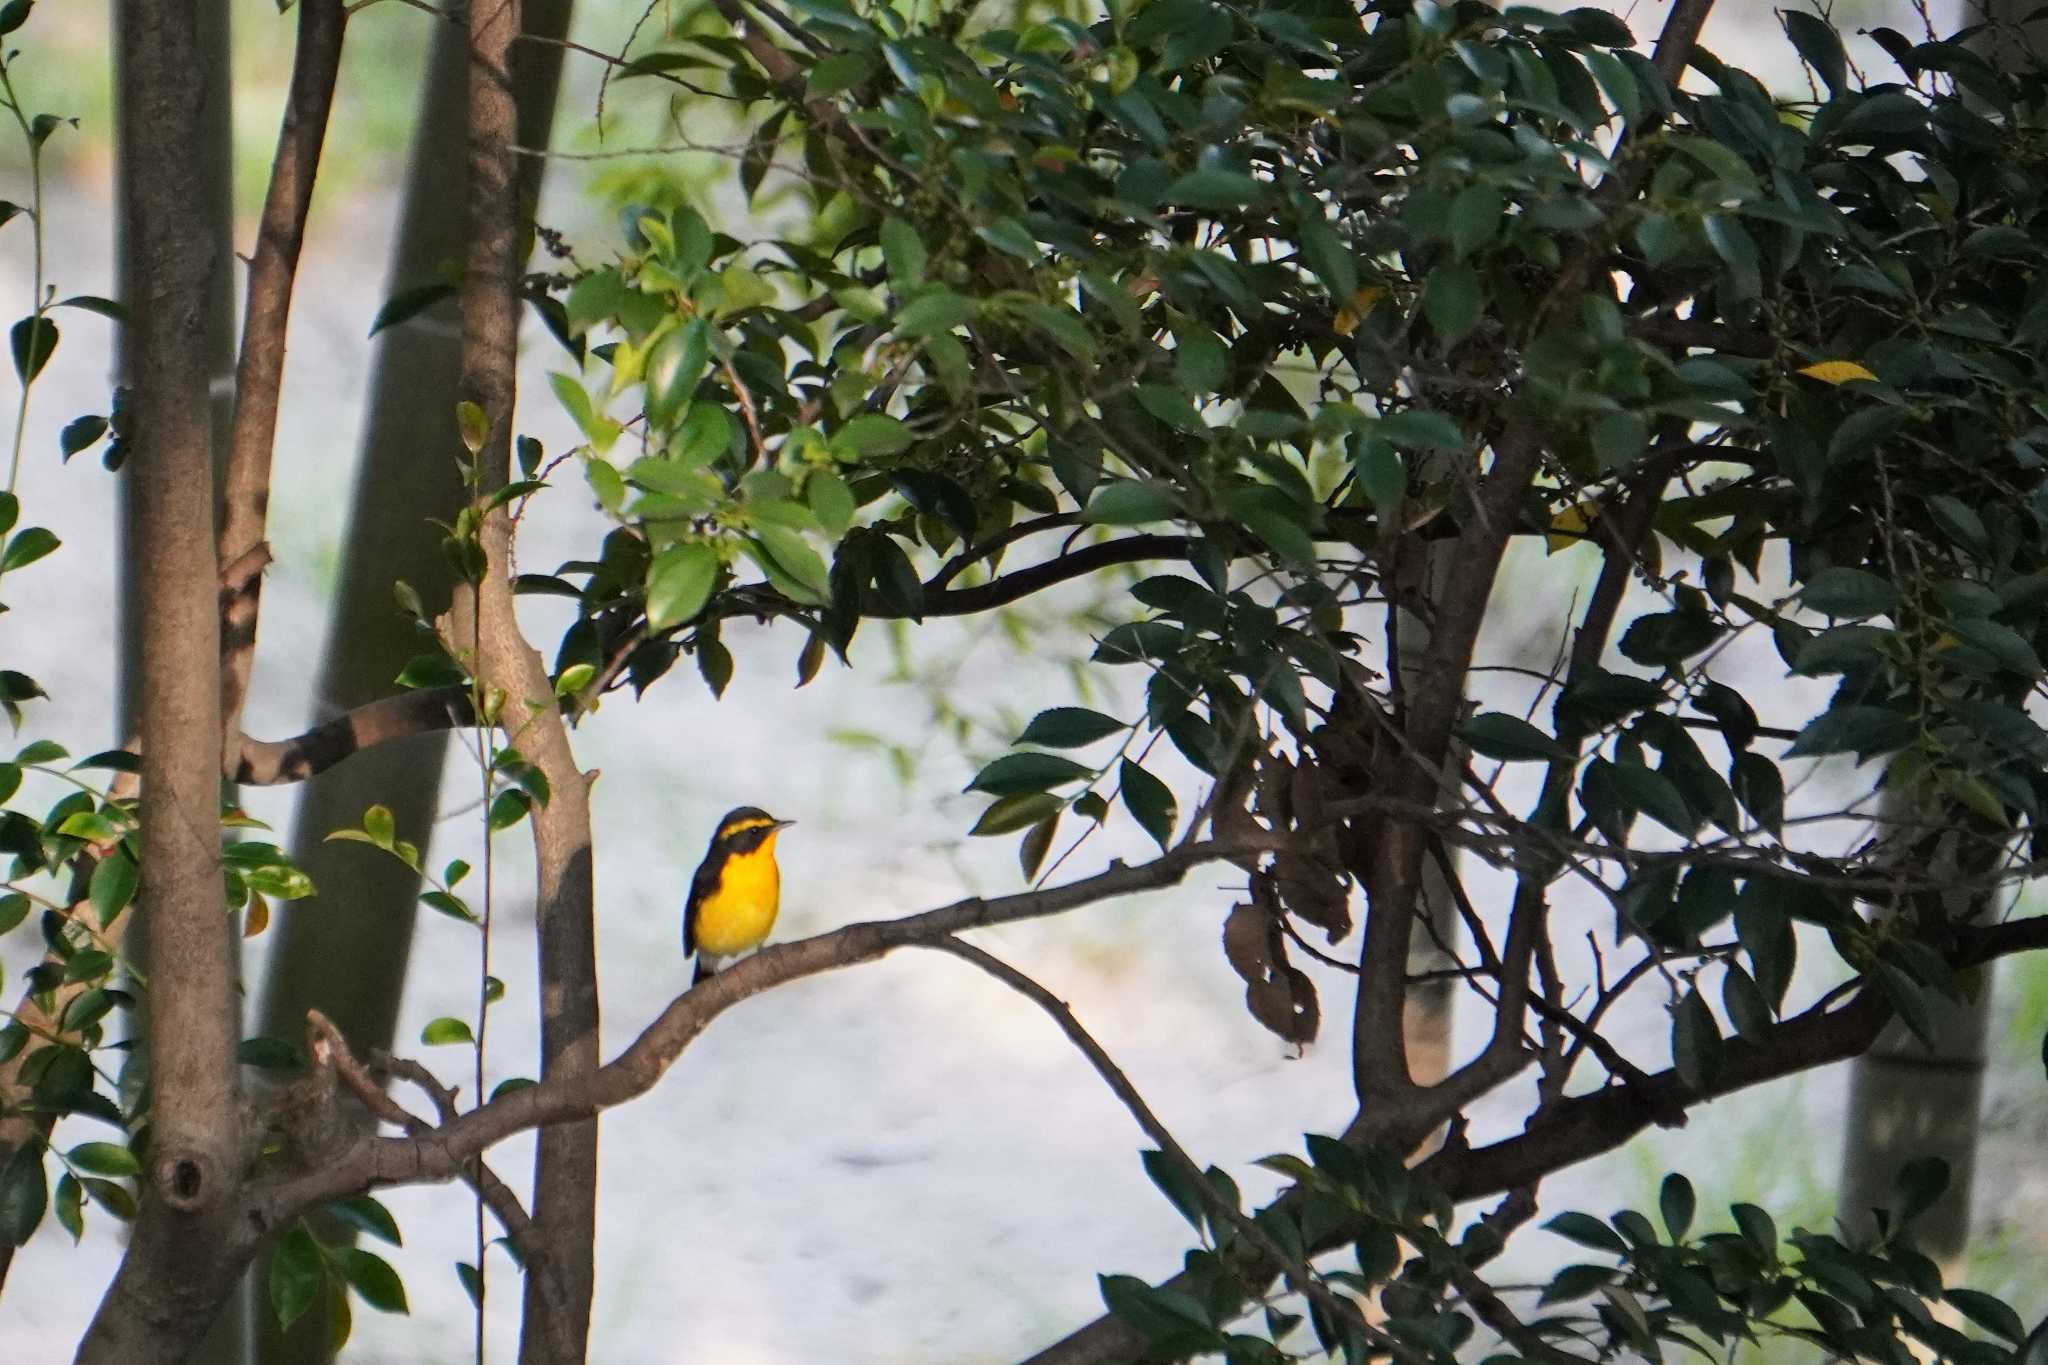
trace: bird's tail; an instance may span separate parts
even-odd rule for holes
[[[695,958],[695,968],[692,980],[693,987],[703,982],[715,974],[717,969],[708,954],[700,952]]]

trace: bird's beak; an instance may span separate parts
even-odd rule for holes
[[[790,827],[797,823],[794,819],[782,819],[774,822],[772,828],[777,831]]]

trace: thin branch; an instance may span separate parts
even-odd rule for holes
[[[422,1138],[370,1138],[328,1167],[271,1182],[252,1202],[251,1216],[259,1227],[275,1228],[312,1207],[377,1186],[452,1179],[470,1158],[512,1134],[591,1117],[648,1091],[713,1019],[741,1001],[784,983],[881,957],[896,948],[918,945],[976,928],[1060,914],[1104,900],[1174,885],[1194,866],[1266,847],[1266,842],[1209,842],[1182,846],[1155,860],[1134,866],[1114,864],[1101,873],[1056,887],[987,899],[975,897],[900,919],[859,923],[802,940],[767,946],[675,998],[623,1053],[595,1071],[544,1076],[538,1085],[504,1093]]]
[[[1303,1261],[1288,1254],[1268,1233],[1216,1190],[1204,1172],[1147,1105],[1128,1078],[1059,998],[1028,976],[982,950],[949,936],[920,945],[958,956],[1032,1001],[1050,1016],[1093,1067],[1139,1125],[1196,1190],[1209,1211],[1280,1266],[1289,1285],[1319,1306],[1332,1323],[1346,1322],[1380,1344],[1392,1346],[1391,1340],[1367,1324],[1355,1303],[1331,1293]]]
[[[307,1011],[308,1054],[316,1066],[329,1066],[372,1115],[416,1138],[432,1133],[434,1127],[411,1113],[390,1096],[368,1066],[356,1058],[339,1029],[320,1010]],[[541,1292],[556,1300],[555,1323],[567,1323],[559,1301],[559,1288],[548,1265],[547,1249],[515,1192],[478,1156],[465,1167],[460,1176],[494,1213],[526,1265],[528,1274],[542,1277]],[[419,1062],[375,1052],[372,1060],[388,1074],[409,1081],[429,1096],[443,1125],[457,1116],[456,1095]],[[565,1353],[566,1342],[556,1341],[557,1353]]]
[[[304,780],[365,749],[394,740],[471,725],[475,721],[469,686],[457,684],[396,694],[358,707],[289,739],[266,741],[241,736],[239,752],[225,776],[244,785],[276,785]]]
[[[340,0],[300,0],[298,38],[285,111],[249,275],[217,551],[221,565],[234,565],[263,546],[289,313],[311,199],[336,83],[347,13]],[[232,764],[239,744],[239,725],[254,655],[261,585],[261,574],[250,574],[227,591],[222,606],[221,706],[226,763]]]

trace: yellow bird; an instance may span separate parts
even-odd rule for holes
[[[723,961],[758,947],[770,934],[778,913],[780,880],[774,847],[780,831],[796,822],[778,819],[756,807],[742,806],[725,814],[692,881],[682,929],[685,954],[697,956],[693,985],[714,974]]]

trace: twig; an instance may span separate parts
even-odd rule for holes
[[[300,0],[298,38],[285,111],[249,275],[217,548],[220,564],[233,565],[263,548],[289,315],[298,264],[340,62],[347,11],[339,0]],[[261,574],[250,573],[226,589],[222,606],[221,701],[224,767],[233,765],[240,745],[239,725],[254,656],[261,586]]]
[[[1204,1172],[1147,1105],[1128,1078],[1059,998],[1028,976],[982,950],[949,935],[920,945],[957,956],[1028,998],[1049,1015],[1084,1056],[1140,1126],[1197,1191],[1208,1210],[1282,1268],[1288,1284],[1318,1306],[1333,1323],[1346,1323],[1374,1342],[1402,1357],[1410,1353],[1367,1322],[1355,1302],[1334,1294],[1303,1261],[1289,1254],[1261,1227],[1215,1189]]]

